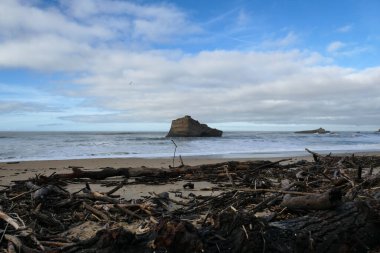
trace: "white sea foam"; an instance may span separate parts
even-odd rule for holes
[[[160,157],[172,157],[174,146],[170,139],[164,137],[166,133],[160,132],[68,132],[0,132],[0,161],[40,160],[61,159],[97,158],[112,157],[145,157],[149,158]],[[355,133],[351,132],[340,132],[332,134],[321,135],[295,134],[291,132],[227,132],[220,138],[173,138],[177,145],[177,154],[184,156],[213,155],[221,157],[271,157],[303,155],[306,147],[319,152],[329,152],[380,151],[380,134],[372,132]]]

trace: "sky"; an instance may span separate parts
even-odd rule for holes
[[[167,131],[173,119],[187,115],[226,131],[237,130],[288,131],[322,127],[331,130],[373,131],[380,128],[380,14],[380,1],[374,0],[217,0],[202,1],[184,0],[179,1],[69,0],[0,0],[0,131]]]

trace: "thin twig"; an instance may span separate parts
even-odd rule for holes
[[[172,164],[173,162],[173,166],[174,168],[174,164],[176,152],[177,146],[175,142],[173,141],[175,140],[171,140],[175,146],[173,157],[173,159]]]

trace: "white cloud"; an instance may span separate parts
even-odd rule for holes
[[[173,6],[168,4],[140,5],[132,2],[120,1],[88,0],[81,1],[71,0],[61,1],[62,5],[66,7],[68,15],[75,17],[84,23],[94,23],[100,26],[117,33],[122,36],[129,36],[133,39],[140,39],[152,42],[166,42],[172,39],[174,35],[190,34],[198,32],[202,29],[188,21],[187,15]]]
[[[346,26],[339,27],[337,30],[337,32],[342,33],[346,33],[351,31],[352,29],[352,25],[344,25]]]
[[[251,19],[248,13],[243,9],[241,9],[238,14],[237,19],[237,25],[240,26],[246,26],[251,20]]]
[[[332,53],[336,52],[340,50],[346,46],[347,45],[340,41],[333,41],[335,42],[331,42],[327,47],[327,49],[326,47],[327,52]]]
[[[355,55],[361,54],[372,50],[371,47],[370,47],[366,45],[362,45],[358,46],[352,43],[348,44],[344,43],[340,41],[335,41],[333,42],[332,42],[327,46],[326,51],[334,56],[345,57],[351,57]]]
[[[294,45],[298,40],[299,39],[297,35],[292,31],[290,31],[284,37],[275,39],[267,40],[262,43],[262,47],[265,48],[285,48]]]
[[[41,103],[37,103],[27,102],[0,100],[0,114],[16,113],[35,112],[43,112],[54,111],[54,109]]]
[[[81,39],[94,37],[95,38],[104,38],[110,36],[110,33],[102,27],[79,24],[55,9],[41,9],[34,6],[23,4],[16,0],[4,0],[0,2],[0,37],[4,37],[8,39],[19,38],[38,37],[39,35],[52,34],[57,34],[72,39]]]
[[[324,66],[315,62],[315,55],[298,51],[282,52],[207,51],[192,55],[184,55],[178,59],[171,59],[159,54],[141,53],[137,56],[127,54],[118,56],[129,60],[119,65],[112,65],[115,73],[99,71],[85,78],[77,79],[78,83],[85,84],[89,86],[84,95],[94,98],[93,103],[118,112],[106,116],[89,115],[91,121],[108,119],[118,121],[169,121],[173,118],[188,114],[204,120],[217,122],[236,121],[283,123],[297,122],[302,123],[328,122],[333,124],[356,122],[357,118],[363,119],[368,123],[380,123],[376,113],[380,108],[380,89],[376,84],[380,79],[380,69],[358,70],[333,66]],[[133,85],[128,84],[133,79]],[[83,121],[87,117],[81,116]],[[71,117],[72,120],[80,117]]]
[[[74,75],[72,84],[80,88],[61,92],[66,97],[74,96],[86,99],[83,105],[98,108],[98,112],[92,109],[59,114],[63,119],[87,122],[168,122],[173,118],[189,114],[203,121],[212,122],[248,122],[285,124],[297,122],[306,124],[320,122],[335,124],[354,124],[360,121],[364,124],[380,124],[378,113],[380,109],[380,68],[359,70],[326,64],[327,60],[316,52],[283,49],[295,44],[299,38],[294,31],[281,38],[268,40],[263,44],[268,51],[208,50],[192,53],[186,53],[179,50],[169,50],[149,49],[152,44],[170,42],[185,34],[192,34],[198,31],[197,25],[191,23],[185,13],[171,5],[144,5],[122,1],[87,0],[83,1],[62,1],[65,10],[54,7],[44,9],[38,6],[21,4],[17,1],[4,0],[0,2],[0,67],[24,68],[41,71],[66,72]],[[329,53],[341,52],[346,46],[343,42],[335,41],[326,48]],[[3,104],[4,111],[16,108],[15,104]],[[37,18],[28,20],[24,18],[28,13]],[[20,109],[29,110],[21,104]],[[14,13],[13,18],[7,11]]]

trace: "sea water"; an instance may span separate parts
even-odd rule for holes
[[[380,151],[380,133],[372,132],[338,132],[327,134],[296,134],[292,132],[224,132],[223,137],[213,138],[166,138],[164,132],[0,132],[0,162],[14,161],[95,158],[138,157],[146,158],[167,157],[172,157],[177,144],[176,155],[187,156],[212,156],[228,158],[241,157],[247,158],[264,157],[276,157],[306,155],[305,147],[317,152],[326,153],[331,152],[335,153]]]

